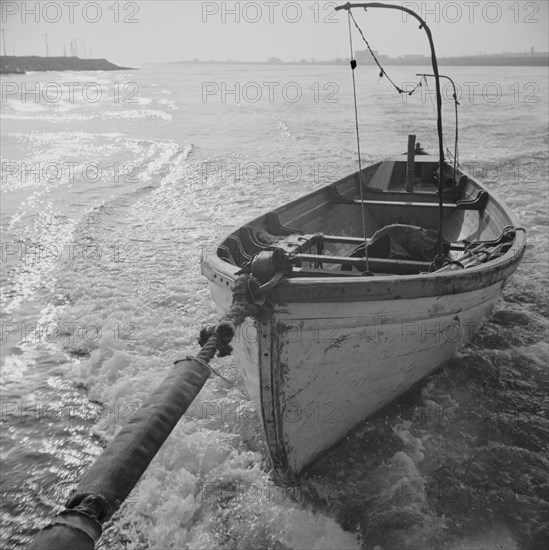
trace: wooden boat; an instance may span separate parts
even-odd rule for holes
[[[209,279],[211,291],[219,313],[224,315],[232,303],[231,286],[245,262],[262,251],[280,249],[300,262],[267,296],[271,306],[242,326],[235,339],[235,353],[250,395],[261,411],[268,447],[275,468],[280,474],[298,473],[348,433],[356,424],[389,403],[452,357],[474,334],[483,319],[488,316],[524,252],[526,240],[513,215],[504,203],[473,180],[463,176],[458,198],[451,189],[444,203],[444,238],[452,244],[451,257],[464,257],[464,242],[493,241],[475,246],[478,256],[461,268],[457,265],[429,272],[429,261],[369,257],[369,267],[375,275],[363,277],[358,270],[344,271],[339,268],[364,261],[350,256],[362,240],[362,227],[358,172],[263,215],[230,234],[214,253],[203,254],[202,273]],[[434,230],[437,225],[437,195],[431,181],[439,159],[428,155],[416,158],[422,182],[407,193],[402,176],[408,163],[402,158],[390,159],[362,170],[368,188],[364,196],[368,234],[372,235],[379,229],[396,222]],[[318,243],[324,242],[324,254],[318,254]]]
[[[212,251],[202,253],[202,272],[208,279],[219,314],[225,314],[232,304],[232,284],[243,268],[253,274],[268,290],[262,312],[242,325],[235,338],[235,354],[251,399],[258,404],[275,473],[285,478],[299,474],[363,420],[394,400],[450,359],[471,338],[492,309],[508,279],[516,269],[525,249],[526,237],[509,208],[491,192],[446,162],[440,178],[440,158],[426,154],[414,155],[413,140],[407,156],[397,156],[368,167],[265,214],[232,232]],[[436,251],[431,245],[438,230],[442,238]],[[436,255],[444,244],[444,259]]]

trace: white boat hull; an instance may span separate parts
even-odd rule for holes
[[[425,155],[418,161],[422,180],[412,193],[402,187],[406,164],[400,157],[364,169],[362,181],[356,173],[259,217],[231,233],[214,253],[203,254],[202,273],[209,279],[211,291],[220,314],[226,314],[232,303],[232,287],[243,267],[246,274],[251,259],[271,245],[301,263],[266,293],[267,306],[239,327],[234,342],[236,358],[252,400],[258,404],[274,471],[284,479],[301,473],[359,423],[395,399],[450,359],[474,334],[494,306],[507,279],[514,273],[524,253],[527,238],[511,211],[496,196],[471,179],[458,173],[460,185],[443,194],[443,235],[465,263],[432,270],[433,265],[384,256],[381,250],[370,258],[369,276],[358,266],[343,272],[358,242],[363,243],[362,205],[365,209],[364,223],[367,238],[394,224],[407,224],[433,230],[437,228],[438,200],[432,183],[438,160]],[[470,255],[459,252],[466,243],[479,242],[490,247],[488,260],[467,262]],[[327,247],[322,251],[312,242],[316,234],[321,236]],[[342,264],[342,269],[329,269],[332,264]],[[506,245],[497,255],[499,242]]]
[[[240,329],[235,340],[235,354],[251,398],[261,410],[269,449],[276,471],[285,476],[300,473],[362,421],[401,395],[419,381],[449,360],[474,334],[491,311],[501,292],[501,281],[493,285],[465,293],[397,300],[296,303],[277,307],[269,320],[248,320]],[[221,314],[229,308],[232,293],[212,283],[211,289]]]

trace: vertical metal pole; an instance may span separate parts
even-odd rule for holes
[[[408,138],[407,163],[406,166],[406,191],[410,193],[413,192],[414,182],[415,162],[414,164],[415,155],[415,151],[416,135],[409,135]]]
[[[353,50],[351,22],[350,12],[348,12],[348,22],[350,46],[350,64],[352,71],[353,94],[354,100],[355,123],[357,144],[359,188],[361,205],[361,211],[364,246],[365,271],[369,273],[368,239],[367,239],[365,213],[365,208],[363,194],[363,179],[361,155],[359,126],[356,88],[355,69],[357,65]]]
[[[433,70],[435,76],[437,103],[437,129],[439,145],[439,164],[440,173],[438,190],[439,194],[438,229],[438,243],[437,252],[438,256],[442,256],[443,248],[443,215],[444,165],[443,131],[442,126],[442,101],[440,81],[438,66],[434,45],[431,32],[425,22],[421,22],[428,37],[431,50],[431,55]]]
[[[431,59],[436,85],[437,107],[437,129],[439,145],[439,154],[440,174],[438,190],[439,194],[438,233],[438,255],[442,256],[443,230],[443,181],[444,159],[443,137],[442,126],[442,100],[437,58],[431,32],[425,21],[416,13],[410,9],[403,6],[392,4],[384,4],[375,2],[353,4],[349,3],[333,8],[337,11],[344,9],[349,10],[353,8],[382,8],[399,10],[410,15],[420,22],[420,28],[424,29],[428,37],[431,53]]]

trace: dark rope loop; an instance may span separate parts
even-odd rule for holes
[[[222,322],[215,326],[211,326],[201,329],[198,342],[202,349],[215,333],[217,337],[216,343],[217,353],[217,357],[223,357],[231,354],[233,350],[232,346],[230,344],[235,334],[235,330],[232,324],[226,322]]]
[[[437,256],[431,263],[429,268],[429,272],[431,273],[449,265],[455,265],[461,269],[465,269],[465,267],[461,261],[457,260],[453,260],[449,258],[441,256]]]
[[[243,273],[234,281],[233,288],[233,302],[229,311],[220,321],[217,325],[203,328],[200,333],[198,342],[202,349],[196,357],[196,359],[208,365],[209,361],[217,354],[218,357],[223,357],[231,354],[233,349],[230,343],[234,337],[236,328],[242,324],[246,317],[252,317],[256,315],[258,311],[258,307],[253,301],[253,296],[250,296],[250,283],[255,279],[249,275]],[[216,374],[222,378],[218,373],[212,370]],[[175,363],[182,361],[178,359]]]

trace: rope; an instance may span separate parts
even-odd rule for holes
[[[215,370],[214,369],[209,363],[204,360],[200,358],[200,353],[199,356],[195,357],[187,357],[187,360],[192,359],[196,360],[211,371],[211,373],[222,379],[227,385],[232,387],[233,386],[233,382],[232,382],[223,376]]]
[[[363,195],[363,182],[360,143],[358,115],[355,74],[354,71],[356,67],[356,61],[353,56],[353,50],[351,26],[351,19],[355,20],[350,10],[348,10],[348,22],[350,46],[350,55],[351,59],[350,63],[352,71],[353,92],[354,100],[355,124],[356,130],[357,146],[359,175],[359,182],[361,206],[361,212],[363,233],[364,245],[364,253],[366,268],[366,272],[369,272],[369,263],[365,216],[365,209]]]
[[[454,82],[450,77],[444,75],[440,75],[441,78],[447,78],[452,84],[454,89],[453,96],[455,107],[455,132],[454,153],[451,152],[443,136],[443,139],[447,154],[454,160],[454,186],[456,183],[457,169],[461,167],[459,161],[458,136],[458,128],[459,124],[458,117],[458,108],[459,104]],[[436,115],[436,109],[429,88],[427,77],[434,77],[434,75],[426,74],[422,74],[422,80],[425,80],[425,84],[433,109]]]
[[[413,89],[409,92],[405,92],[410,96],[413,95],[418,89],[422,87],[423,83],[423,79],[420,79]],[[405,91],[401,92],[404,93],[404,92]]]
[[[444,136],[443,135],[443,140],[446,151],[450,157],[454,160],[454,178],[455,180],[456,169],[460,166],[458,158],[457,135],[457,123],[458,125],[457,116],[457,98],[454,93],[454,98],[456,102],[456,107],[455,111],[456,119],[456,131],[454,149],[455,147],[455,153],[452,153],[448,145]],[[428,83],[426,76],[428,75],[423,75],[423,79],[425,80],[425,84],[426,92],[429,97],[435,116],[437,112]]]
[[[444,256],[439,256],[437,255],[430,264],[428,272],[431,273],[440,269],[443,267],[450,265],[454,265],[462,269],[465,269],[465,266],[458,260],[452,260]]]
[[[215,355],[221,357],[229,355],[233,349],[230,343],[234,337],[236,328],[242,324],[246,317],[257,315],[258,306],[253,303],[254,297],[251,293],[250,287],[253,277],[243,274],[236,279],[233,285],[233,302],[230,309],[221,319],[217,325],[204,328],[200,331],[199,344],[202,349],[194,359],[200,362],[209,368],[211,372],[232,386],[232,383],[217,372],[208,364]],[[176,363],[189,359],[189,356],[185,359],[174,361]]]
[[[369,51],[375,62],[380,70],[379,77],[382,78],[386,76],[389,81],[395,89],[399,94],[406,93],[411,96],[422,86],[422,79],[420,79],[414,88],[409,92],[406,91],[397,86],[383,67],[380,63],[361,29],[357,23],[351,11],[352,10],[348,10],[349,15],[360,34]],[[351,50],[351,60],[353,57],[353,53]]]
[[[436,107],[433,100],[430,89],[429,88],[428,82],[426,77],[423,77],[425,81],[426,92],[429,97],[433,110],[436,116]],[[448,151],[448,147],[445,138],[443,138],[445,147],[446,147],[447,151]]]
[[[453,97],[455,104],[455,140],[454,147],[455,151],[453,156],[454,158],[454,185],[456,184],[457,174],[457,169],[459,165],[459,160],[458,137],[458,129],[459,125],[458,120],[458,109],[459,103],[457,99],[457,93],[455,89],[455,86],[452,80],[451,81],[454,87],[453,93]]]

